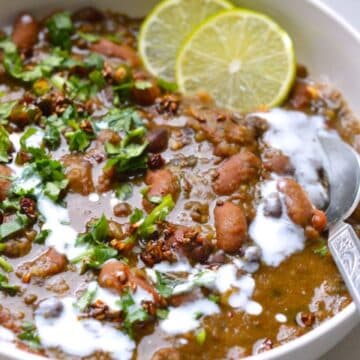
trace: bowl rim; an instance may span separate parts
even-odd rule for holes
[[[261,354],[253,355],[245,358],[244,360],[269,360],[276,359],[302,347],[324,336],[334,328],[356,316],[357,310],[354,302],[352,302],[337,314],[324,322],[314,329],[303,335],[282,345]],[[321,0],[305,0],[308,4],[325,15],[330,18],[351,35],[360,47],[360,32],[346,20],[343,16],[338,14],[335,10]],[[5,346],[0,349],[0,355],[4,355],[12,359],[35,360],[44,359],[44,357],[31,353],[25,351],[18,348],[12,343],[2,342]]]

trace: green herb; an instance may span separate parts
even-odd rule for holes
[[[33,65],[31,69],[26,69],[19,54],[15,45],[11,40],[6,38],[0,41],[0,46],[4,51],[3,63],[6,71],[13,77],[17,79],[21,80],[25,82],[32,82],[39,79],[46,77],[56,68],[61,68],[64,64],[66,56],[57,49],[55,49],[53,53],[49,55],[42,60],[37,65]]]
[[[9,140],[9,135],[3,126],[0,125],[0,162],[6,163],[10,160],[9,155],[9,149],[10,151],[12,145],[10,139]]]
[[[90,33],[86,33],[79,31],[78,33],[79,37],[85,40],[86,41],[93,43],[97,42],[102,38],[98,35]]]
[[[5,211],[20,211],[20,208],[19,199],[11,199],[7,198],[1,202],[0,205],[1,209]]]
[[[5,259],[4,257],[0,256],[0,268],[1,268],[6,272],[12,272],[13,270],[13,268],[11,264],[6,260]]]
[[[143,140],[145,133],[146,132],[144,128],[140,127],[128,133],[119,145],[114,145],[110,143],[105,144],[105,149],[107,153],[110,158],[107,162],[105,166],[106,168],[115,167],[118,173],[125,173],[130,171],[134,171],[143,170],[147,168],[147,156],[145,153],[146,147],[147,149],[148,142]],[[142,143],[135,142],[138,138],[141,139]]]
[[[153,234],[157,228],[156,224],[160,221],[163,221],[173,208],[174,208],[175,204],[170,193],[164,197],[159,205],[154,208],[151,212],[144,220],[138,229],[138,233],[141,237],[146,238]]]
[[[136,208],[130,217],[130,219],[129,219],[131,224],[135,224],[141,221],[143,221],[144,217],[144,212],[141,210],[137,208]]]
[[[10,115],[13,108],[16,104],[18,102],[14,101],[10,101],[12,102],[8,102],[0,103],[0,122],[4,124],[6,120]]]
[[[329,252],[328,248],[326,244],[324,244],[324,245],[315,250],[314,249],[314,253],[322,257],[326,257],[329,253]]]
[[[167,309],[157,309],[156,311],[156,315],[159,319],[163,320],[167,319],[169,312],[169,310]]]
[[[131,295],[129,291],[128,291],[122,295],[121,299],[117,302],[125,316],[124,323],[124,327],[131,336],[132,334],[132,328],[135,323],[139,322],[143,322],[149,319],[149,314],[142,308],[136,305],[134,300]]]
[[[122,201],[126,201],[127,200],[131,197],[133,192],[133,188],[131,183],[122,183],[124,184],[120,184],[115,190],[115,194],[118,199]]]
[[[91,54],[85,58],[84,63],[85,67],[90,68],[94,68],[97,70],[102,70],[104,66],[104,59],[98,54],[93,53]]]
[[[107,113],[102,119],[100,123],[106,125],[106,127],[115,131],[122,131],[129,132],[129,131],[139,127],[145,127],[142,119],[137,111],[131,108],[127,108],[121,109],[114,108]],[[95,125],[96,127],[96,122]]]
[[[104,77],[101,71],[99,70],[92,70],[94,71],[90,72],[89,77],[90,81],[98,87],[98,89],[102,89],[105,86],[106,82]]]
[[[34,240],[35,243],[40,244],[44,244],[45,242],[45,241],[52,231],[49,229],[44,229],[46,230],[41,230],[36,236]]]
[[[18,212],[15,216],[11,221],[5,222],[0,225],[0,241],[1,241],[12,235],[13,235],[24,229],[28,224],[28,220],[27,216]]]
[[[180,280],[170,275],[164,274],[157,271],[155,271],[156,277],[156,288],[159,294],[165,298],[169,298],[173,293],[174,288],[181,282]]]
[[[202,329],[197,330],[195,335],[197,343],[200,345],[202,345],[204,344],[206,340],[206,336],[207,334],[205,329],[204,328],[200,328]]]
[[[87,133],[80,129],[73,132],[67,133],[66,136],[68,140],[69,148],[72,151],[83,152],[89,147],[91,142],[89,137]]]
[[[208,297],[210,301],[211,301],[217,304],[220,302],[220,298],[219,296],[214,294],[210,294]]]
[[[0,273],[0,291],[2,291],[6,293],[11,296],[14,296],[19,290],[19,286],[9,284],[9,280],[8,277]]]
[[[72,260],[73,263],[77,263],[82,262],[82,272],[86,271],[87,268],[91,268],[98,269],[108,260],[117,257],[118,251],[106,245],[107,240],[109,235],[109,225],[106,218],[103,214],[102,217],[98,220],[92,224],[90,226],[87,233],[79,235],[76,241],[76,246],[87,245],[87,249],[85,250],[83,254]]]
[[[176,92],[178,89],[178,87],[176,83],[169,82],[163,79],[159,78],[157,81],[158,84],[163,90],[171,92]]]
[[[49,124],[45,128],[44,138],[43,139],[45,144],[49,149],[54,150],[55,150],[60,146],[61,142],[61,134],[58,128]]]
[[[118,254],[116,250],[108,246],[104,245],[93,245],[87,249],[84,253],[72,260],[72,263],[78,263],[82,262],[82,266],[81,273],[84,273],[88,268],[95,269],[100,269],[103,264],[107,261],[111,259],[116,258]]]
[[[51,42],[54,46],[57,46],[70,51],[71,45],[71,36],[74,30],[74,28],[69,12],[63,12],[61,13],[56,13],[48,20],[46,24],[48,29]]]
[[[24,322],[22,325],[22,332],[18,335],[18,339],[19,339],[25,343],[30,347],[34,349],[39,349],[40,347],[40,339],[36,329],[35,325],[30,322]]]
[[[37,133],[38,131],[39,130],[33,127],[31,127],[27,129],[22,136],[21,135],[20,142],[21,148],[25,150],[29,148],[27,145],[27,140]]]
[[[105,215],[101,215],[103,216],[98,220],[89,226],[88,232],[79,236],[76,241],[76,245],[88,243],[101,245],[106,242],[107,239],[109,235],[109,225]]]
[[[195,313],[194,318],[197,320],[199,320],[204,314],[200,311],[199,311]]]
[[[88,288],[82,295],[75,305],[80,311],[84,311],[93,301],[96,295],[98,289],[97,285],[92,287],[90,285]]]

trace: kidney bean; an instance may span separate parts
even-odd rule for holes
[[[289,157],[277,151],[270,151],[266,152],[264,162],[263,160],[263,165],[266,170],[270,172],[273,172],[280,175],[292,174],[294,171],[294,169],[290,161]]]
[[[213,188],[216,194],[221,195],[229,195],[238,189],[240,185],[247,182],[255,179],[258,175],[261,165],[261,160],[252,153],[248,151],[243,151],[232,156],[222,164],[219,168],[217,172],[217,176],[213,184]]]
[[[3,201],[7,196],[7,194],[11,186],[11,182],[10,178],[12,175],[12,170],[8,167],[5,165],[0,164],[0,201]]]
[[[167,146],[168,146],[169,134],[168,130],[166,128],[162,128],[160,127],[149,132],[147,136],[147,140],[149,143],[148,147],[148,151],[152,153],[158,153],[166,150]]]
[[[129,278],[130,270],[129,266],[119,261],[115,260],[111,260],[104,264],[100,272],[99,276],[98,281],[101,287],[115,290],[118,292],[122,292],[127,283]]]
[[[162,197],[166,195],[171,194],[175,202],[180,190],[178,180],[174,174],[168,169],[159,169],[161,170],[148,171],[145,179],[145,183],[149,186],[149,190],[147,194],[147,198],[150,198],[154,196],[160,196]],[[151,211],[155,206],[148,200],[144,197],[143,204],[146,211]]]
[[[247,237],[247,224],[245,215],[242,209],[238,206],[230,202],[225,202],[225,203],[216,207],[214,211],[217,242],[217,246],[221,249],[228,253],[233,253],[239,250],[245,241]]]
[[[66,169],[66,176],[69,181],[69,188],[74,192],[79,193],[83,195],[87,195],[94,191],[94,187],[92,177],[92,166],[90,162],[86,160],[81,156],[75,155],[67,155],[62,158],[62,161]]]
[[[18,16],[15,22],[12,34],[12,41],[16,44],[20,51],[27,52],[32,49],[32,48],[36,43],[38,39],[39,27],[37,22],[31,14],[23,13]]]
[[[43,278],[57,274],[65,271],[67,265],[67,261],[65,256],[59,253],[53,248],[49,248],[48,250],[30,262],[26,262],[20,265],[17,269],[16,274],[21,277],[30,274],[30,276],[34,276]]]
[[[120,45],[113,42],[107,39],[103,38],[97,42],[91,45],[90,50],[94,52],[99,53],[106,56],[119,58],[127,62],[130,66],[137,67],[141,64],[139,57],[134,49],[127,45]]]
[[[278,190],[285,195],[285,202],[287,210],[288,215],[292,221],[296,224],[301,226],[305,228],[310,222],[312,218],[313,214],[313,208],[312,204],[307,195],[303,189],[295,180],[288,178],[279,181],[277,185]]]
[[[327,219],[326,215],[323,211],[316,209],[314,209],[311,224],[312,222],[312,226],[319,232],[323,232],[326,228],[327,224]]]

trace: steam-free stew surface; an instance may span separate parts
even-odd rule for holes
[[[324,210],[327,203],[327,188],[316,131],[321,129],[348,142],[357,149],[360,129],[338,93],[327,86],[310,82],[304,67],[298,66],[298,77],[284,108],[241,115],[217,108],[205,94],[190,99],[178,95],[173,85],[152,77],[144,70],[136,51],[136,35],[141,22],[122,15],[86,8],[73,13],[55,13],[44,19],[36,19],[29,14],[19,15],[12,29],[3,33],[1,78],[0,185],[1,215],[0,338],[30,352],[57,358],[174,359],[236,359],[269,350],[304,334],[339,312],[351,301],[327,249]],[[356,213],[351,221],[357,226]]]

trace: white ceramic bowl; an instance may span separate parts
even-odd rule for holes
[[[360,67],[358,62],[360,58],[360,36],[356,31],[334,12],[317,0],[236,0],[240,6],[254,9],[268,14],[280,23],[290,34],[294,41],[299,62],[306,65],[315,79],[329,81],[342,91],[350,106],[356,113],[360,113]],[[359,318],[353,303],[340,313],[311,332],[283,346],[249,359],[256,360],[314,360],[324,354],[343,338],[357,323]],[[6,1],[1,1],[0,24],[5,25],[10,23],[19,11],[27,10],[39,15],[46,14],[55,9],[75,9],[87,5],[92,5],[100,8],[117,10],[135,16],[144,16],[157,1],[153,0],[122,0],[118,1],[110,0],[16,0]],[[0,344],[0,359],[13,359],[26,360],[39,359],[39,357],[22,352],[11,346]]]

